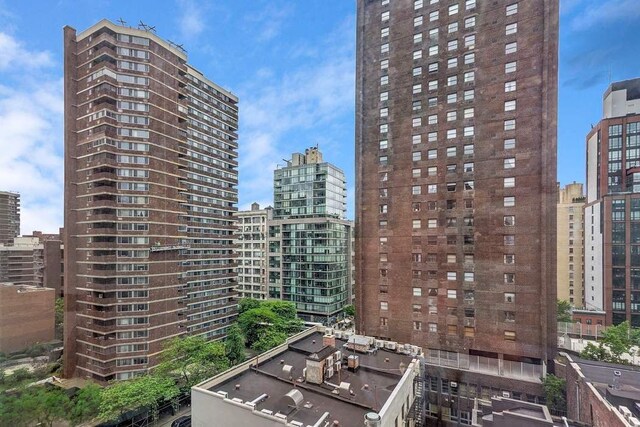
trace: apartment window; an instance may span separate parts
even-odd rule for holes
[[[459,6],[458,4],[454,4],[454,5],[449,6],[448,11],[449,16],[457,14],[459,11]]]
[[[517,70],[517,63],[515,60],[514,62],[510,62],[505,64],[505,72],[506,74],[516,72]]]
[[[412,119],[412,126],[414,127],[418,127],[422,125],[420,116]]]
[[[429,332],[433,332],[433,333],[437,332],[437,323],[430,322],[428,325],[429,327]]]
[[[436,142],[437,140],[437,132],[429,132],[428,135],[428,142]]]
[[[514,130],[516,129],[516,121],[515,119],[511,119],[509,120],[505,120],[504,123],[504,129],[505,131]]]
[[[515,187],[515,177],[505,177],[503,181],[504,188],[511,188]]]
[[[446,151],[447,157],[456,157],[457,153],[457,147],[453,146],[449,147],[447,147]]]
[[[386,172],[380,174],[380,181],[382,182],[386,182],[388,179],[388,173]]]
[[[474,282],[475,278],[474,277],[474,272],[465,272],[464,275],[464,281],[467,282]]]
[[[469,173],[474,171],[474,163],[472,162],[465,162],[463,166],[463,170],[465,173]]]
[[[471,28],[475,26],[476,24],[476,17],[474,16],[465,19],[465,28]]]
[[[381,29],[381,38],[388,37],[389,35],[389,27],[385,27]]]
[[[465,119],[469,119],[474,117],[474,108],[465,108],[463,112],[463,116]]]
[[[515,245],[515,236],[513,235],[504,235],[504,245],[509,246]]]
[[[416,169],[412,169],[412,177],[415,178],[420,178],[421,174],[421,169],[419,168],[414,168]]]
[[[457,95],[456,93],[452,93],[447,95],[447,103],[449,104],[456,103],[457,101]]]
[[[508,100],[510,101],[505,101],[504,106],[505,113],[506,112],[511,111],[515,111],[516,109],[516,100]]]
[[[447,292],[447,298],[450,299],[457,299],[457,290],[453,289],[448,289]]]
[[[387,262],[388,260],[388,254],[384,253],[381,253],[379,258],[380,262]]]
[[[474,145],[472,144],[468,144],[463,146],[463,154],[466,155],[473,155],[474,153]]]
[[[384,22],[388,21],[389,20],[390,12],[388,11],[386,11],[381,14],[381,21]]]
[[[510,23],[512,24],[507,24],[505,28],[505,35],[517,34],[517,23]]]
[[[509,5],[506,6],[506,16],[509,16],[517,13],[518,11],[518,4],[516,3]]]
[[[417,313],[421,312],[422,308],[421,304],[412,304],[412,311]]]
[[[468,191],[470,190],[474,190],[474,181],[470,180],[471,181],[464,181],[464,190]]]
[[[413,58],[414,60],[421,59],[422,57],[422,51],[421,49],[413,52]]]
[[[428,118],[428,123],[429,125],[433,125],[437,124],[438,120],[437,119],[437,115],[429,115]]]
[[[504,293],[504,299],[505,303],[515,303],[515,293]]]
[[[428,50],[429,57],[438,55],[439,49],[437,45],[435,46],[430,46]]]
[[[388,108],[385,107],[380,109],[380,116],[381,118],[388,117]]]
[[[437,184],[428,184],[427,188],[428,192],[428,194],[436,194],[437,192]]]
[[[456,281],[457,277],[457,273],[454,271],[451,271],[447,272],[447,280],[452,281]]]
[[[455,121],[457,118],[457,112],[455,111],[448,111],[446,117],[447,117],[447,121]]]
[[[429,15],[429,21],[432,22],[438,20],[439,16],[439,11],[436,10],[436,11],[431,12]]]
[[[446,166],[447,173],[455,173],[457,168],[457,165],[455,164],[450,164]]]
[[[505,45],[505,54],[509,54],[516,53],[517,51],[517,42],[513,42]]]
[[[503,160],[504,169],[510,169],[515,168],[516,160],[515,158],[507,158]]]
[[[468,137],[474,136],[474,126],[468,126],[463,128],[463,136]]]
[[[413,321],[413,326],[414,330],[418,331],[422,330],[421,329],[422,322],[418,321]]]
[[[412,75],[415,76],[420,76],[422,73],[422,67],[414,67],[412,71]]]
[[[412,194],[415,195],[420,195],[421,193],[421,186],[419,185],[415,185],[417,186],[412,186]]]
[[[421,143],[421,135],[413,135],[412,138],[412,144],[417,144]]]
[[[435,149],[430,149],[432,150],[428,150],[427,154],[427,158],[430,159],[436,159],[437,157],[437,150]]]
[[[464,56],[464,64],[469,65],[469,64],[473,64],[475,61],[475,53],[469,53],[465,55]]]
[[[389,81],[389,76],[387,75],[380,77],[380,84],[383,85],[387,85]]]
[[[414,27],[415,27],[419,26],[423,24],[423,16],[419,16],[414,18]]]
[[[428,176],[437,176],[437,168],[436,166],[432,166],[427,168],[427,172]]]
[[[507,322],[515,322],[515,312],[509,311],[505,311],[504,314],[504,321]]]
[[[388,205],[384,204],[380,205],[380,213],[382,214],[386,214],[388,211]]]
[[[465,83],[472,82],[475,80],[475,73],[474,71],[464,72],[464,81]]]
[[[474,49],[475,45],[476,37],[475,33],[471,35],[465,36],[464,40],[464,44],[465,48]]]
[[[389,132],[388,131],[388,124],[381,124],[380,127],[380,132],[381,134]]]
[[[447,86],[453,86],[457,85],[457,76],[455,75],[453,76],[449,76],[447,79]]]
[[[517,86],[517,85],[516,81],[510,81],[505,83],[505,92],[511,92],[516,90]]]
[[[437,219],[429,219],[427,223],[427,228],[432,229],[438,228],[437,227]]]
[[[504,254],[504,264],[511,265],[511,264],[515,264],[515,255],[513,254]]]
[[[417,94],[422,92],[422,85],[420,84],[415,84],[414,86],[413,84],[412,92],[413,94]]]
[[[387,59],[385,59],[380,61],[380,66],[381,70],[384,70],[388,69],[389,65],[389,60]]]
[[[416,219],[412,220],[412,228],[415,229],[420,229],[421,227],[421,220],[419,219]]]
[[[380,93],[380,101],[383,102],[387,101],[389,93],[385,91]]]
[[[431,73],[436,73],[438,70],[438,64],[437,62],[435,63],[430,63],[428,66],[428,72]]]
[[[452,139],[456,138],[456,134],[457,135],[456,129],[448,129],[447,132],[447,139]]]
[[[504,149],[507,150],[515,148],[516,142],[516,140],[514,139],[505,139],[504,142]]]
[[[389,52],[389,44],[387,43],[385,43],[381,45],[381,54],[385,54]]]
[[[453,51],[457,49],[458,47],[458,41],[456,40],[452,40],[447,43],[447,50],[449,51]]]
[[[384,301],[381,301],[380,304],[380,309],[383,310],[388,310],[388,302]]]
[[[507,196],[503,198],[503,206],[506,207],[514,207],[515,205],[515,197],[513,196]]]
[[[472,9],[476,7],[476,0],[466,0],[465,5],[465,7],[467,10]]]
[[[422,289],[419,287],[414,287],[412,288],[413,292],[413,296],[417,297],[421,297],[422,295]]]
[[[412,160],[415,161],[420,161],[421,159],[421,152],[419,151],[414,151],[416,152],[412,152]]]
[[[451,192],[455,192],[456,190],[456,183],[454,182],[452,183],[447,183],[446,186],[447,187],[447,191]]]
[[[458,31],[458,24],[457,22],[453,22],[448,25],[448,33],[451,34],[452,34]]]
[[[390,0],[381,0],[381,5],[383,6],[388,5]]]
[[[458,63],[458,62],[457,58],[449,58],[447,61],[447,68],[449,68],[449,69],[457,67]]]
[[[503,222],[504,226],[515,226],[515,216],[513,215],[507,215],[503,217]]]
[[[412,110],[413,112],[417,112],[421,111],[421,101],[419,100],[415,100],[417,101],[412,101]]]
[[[384,327],[386,327],[388,324],[388,318],[382,317],[380,319],[380,325]]]
[[[515,341],[516,339],[516,335],[515,331],[504,331],[504,339],[510,341]]]
[[[469,101],[474,99],[475,93],[473,89],[472,90],[468,90],[464,91],[463,96],[463,97],[465,101]]]
[[[417,10],[423,7],[423,0],[415,0],[414,3],[414,10]]]
[[[413,38],[414,44],[418,44],[422,42],[423,40],[423,34],[421,33],[416,33],[418,34],[414,34]]]
[[[382,149],[387,149],[388,147],[388,140],[382,140],[380,141],[379,142],[379,148]]]

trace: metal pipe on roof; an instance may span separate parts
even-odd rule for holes
[[[324,421],[328,418],[330,414],[329,412],[325,412],[320,418],[313,426],[314,427],[320,427]]]

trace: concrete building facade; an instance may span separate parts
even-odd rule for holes
[[[640,79],[612,83],[603,96],[603,119],[591,129],[586,138],[587,174],[587,198],[585,208],[585,308],[606,311],[606,325],[618,324],[628,319],[634,327],[640,327]]]
[[[78,35],[73,28],[65,27],[65,218],[64,237],[65,259],[65,376],[89,377],[101,382],[139,376],[155,365],[167,339],[194,333],[210,339],[221,339],[237,313],[233,215],[237,210],[237,155],[238,97],[212,82],[187,63],[186,51],[149,31],[117,25],[104,19]]]
[[[55,290],[36,286],[7,283],[0,283],[0,352],[5,353],[18,352],[38,343],[45,343],[55,340],[55,312],[54,308],[55,296]]]
[[[240,298],[266,299],[268,294],[267,286],[268,272],[267,239],[269,225],[273,218],[273,208],[269,206],[261,210],[259,203],[253,203],[250,210],[237,212],[235,216],[237,223],[237,233],[235,243],[238,249],[238,267],[237,290]]]
[[[557,296],[559,300],[568,301],[574,308],[584,308],[584,273],[583,269],[584,251],[583,243],[584,239],[584,211],[585,197],[583,193],[583,184],[575,182],[559,189],[558,193],[557,214]]]
[[[15,192],[0,191],[0,244],[7,244],[11,243],[12,239],[20,235],[20,194]]]
[[[306,320],[327,323],[337,320],[346,305],[351,302],[352,276],[351,222],[345,220],[346,208],[346,180],[343,172],[332,164],[323,161],[322,154],[317,148],[309,148],[304,154],[294,153],[287,165],[274,171],[274,203],[273,220],[269,224],[268,244],[269,272],[268,297],[295,303],[300,317]]]

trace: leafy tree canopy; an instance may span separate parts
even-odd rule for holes
[[[571,310],[571,306],[569,302],[565,300],[557,300],[557,322],[571,322],[572,320]]]

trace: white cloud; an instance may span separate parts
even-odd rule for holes
[[[63,164],[62,151],[62,116],[63,108],[62,79],[48,76],[46,72],[47,68],[54,65],[49,52],[31,51],[20,42],[6,33],[0,33],[0,79],[6,84],[0,87],[0,150],[0,189],[21,192],[21,213],[22,233],[27,233],[33,230],[56,232],[62,225]],[[20,76],[12,75],[14,66],[20,66]]]
[[[632,20],[640,18],[640,1],[636,0],[598,0],[595,2],[591,2],[584,7],[582,12],[577,15],[571,22],[571,28],[578,31],[582,31],[587,30],[595,25],[603,25],[621,21]]]
[[[178,24],[181,36],[187,40],[193,39],[202,33],[205,30],[204,15],[201,5],[204,3],[199,2],[197,3],[192,0],[178,0],[178,7],[181,11],[181,12],[178,18]]]
[[[353,19],[345,24],[339,26],[343,44],[335,47],[336,34],[329,35],[324,44],[333,48],[322,50],[328,53],[311,64],[288,69],[281,75],[274,74],[267,77],[257,73],[255,79],[241,91],[240,130],[240,188],[241,206],[255,200],[262,200],[273,192],[273,170],[293,153],[319,142],[322,146],[329,146],[325,141],[327,129],[334,125],[335,121],[354,111],[354,72],[353,43],[344,44],[344,40],[351,40]],[[313,140],[301,140],[299,134],[310,131],[318,136]]]
[[[246,20],[249,27],[256,30],[256,40],[263,43],[270,41],[278,36],[281,32],[286,19],[292,15],[293,8],[291,4],[285,5],[281,5],[275,6],[270,4],[260,11],[247,16]]]

